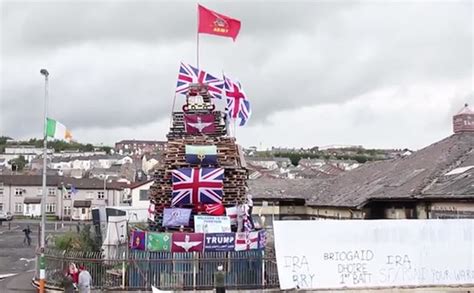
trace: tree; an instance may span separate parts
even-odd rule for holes
[[[61,250],[68,250],[89,251],[93,252],[100,251],[101,247],[101,243],[99,238],[91,229],[91,225],[86,224],[81,228],[79,233],[71,233],[71,232],[55,237],[55,247]]]
[[[21,155],[17,158],[13,159],[8,162],[11,166],[12,164],[12,171],[16,171],[20,172],[23,171],[24,168],[28,162],[27,161],[24,156]]]

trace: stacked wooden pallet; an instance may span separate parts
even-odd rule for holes
[[[155,181],[150,190],[150,200],[155,206],[155,221],[150,223],[150,229],[159,231],[162,230],[163,210],[166,207],[170,207],[172,195],[172,171],[178,168],[191,167],[198,167],[186,163],[185,154],[185,145],[215,145],[217,149],[218,167],[224,168],[224,173],[223,204],[228,207],[241,204],[245,201],[246,195],[246,181],[248,177],[248,173],[242,160],[242,154],[240,154],[235,138],[226,136],[225,114],[218,111],[214,111],[215,121],[217,129],[216,133],[212,135],[189,135],[185,133],[183,113],[179,112],[173,113],[173,124],[168,135],[168,140],[160,167],[156,169],[154,176]],[[193,210],[192,215],[200,212]],[[191,228],[193,224],[191,221]]]

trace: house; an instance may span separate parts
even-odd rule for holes
[[[141,155],[147,153],[155,153],[164,151],[166,145],[166,141],[144,140],[122,140],[122,141],[115,143],[115,151],[121,154]]]
[[[148,192],[151,186],[154,182],[154,180],[148,180],[143,182],[136,182],[129,185],[126,190],[127,194],[127,202],[135,209],[149,209],[150,201],[149,197]]]
[[[149,155],[145,154],[144,156],[143,154],[141,168],[145,174],[149,174],[152,169],[160,162],[161,156],[157,154],[155,155]]]
[[[22,156],[30,163],[33,159],[43,154],[43,148],[37,148],[33,146],[27,145],[7,145],[5,148],[5,153],[0,155],[0,157],[5,159],[8,161],[19,157]],[[48,154],[52,154],[54,153],[54,149],[48,149],[47,152]]]
[[[56,154],[55,152],[53,155],[55,157],[61,157],[65,158],[70,157],[68,158],[75,157],[80,157],[103,156],[107,154],[105,151],[92,151],[86,152],[88,151],[70,150],[64,150]]]
[[[371,162],[349,172],[345,172],[333,178],[324,180],[310,179],[298,179],[292,180],[264,178],[250,181],[249,186],[254,198],[254,211],[263,206],[263,202],[271,202],[280,207],[271,211],[279,213],[278,218],[287,217],[291,214],[301,218],[320,219],[326,218],[341,219],[369,219],[452,218],[474,218],[474,123],[474,112],[466,105],[453,119],[454,134],[415,152],[410,155],[389,160]],[[290,208],[282,208],[282,203],[287,206],[286,200],[291,200]]]
[[[85,178],[81,179],[59,176],[48,176],[46,185],[47,189],[46,214],[60,218],[71,218],[75,220],[87,220],[91,219],[91,208],[101,206],[119,206],[123,200],[123,184],[101,180]],[[39,214],[38,208],[41,204],[42,194],[42,175],[0,175],[0,210],[11,213],[18,216],[35,216]]]

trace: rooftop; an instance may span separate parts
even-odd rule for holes
[[[290,198],[294,197],[305,198],[308,205],[356,207],[361,207],[372,200],[392,200],[453,198],[460,199],[474,198],[474,168],[467,168],[474,165],[474,133],[457,133],[414,153],[410,156],[389,160],[367,163],[354,170],[342,173],[334,178],[325,180],[309,179],[297,179],[293,180],[264,178],[250,181],[249,185],[255,198]]]
[[[62,184],[67,185],[71,185],[78,189],[103,189],[104,185],[104,180],[89,178],[83,178],[79,179],[70,177],[56,176],[47,176],[47,186],[52,186],[61,187]],[[0,175],[0,183],[3,183],[3,185],[22,186],[42,186],[42,175]],[[119,190],[123,189],[123,184],[116,182],[106,182],[106,189],[112,189]]]

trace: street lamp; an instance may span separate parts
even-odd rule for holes
[[[44,125],[43,134],[43,164],[42,189],[41,212],[41,224],[40,247],[41,254],[40,259],[40,272],[39,293],[45,293],[45,262],[44,258],[45,242],[46,213],[46,200],[47,196],[46,185],[47,161],[47,128],[46,130],[47,122],[47,115],[48,93],[48,82],[49,72],[45,69],[41,69],[40,72],[45,78],[44,105],[44,110],[43,121]]]

